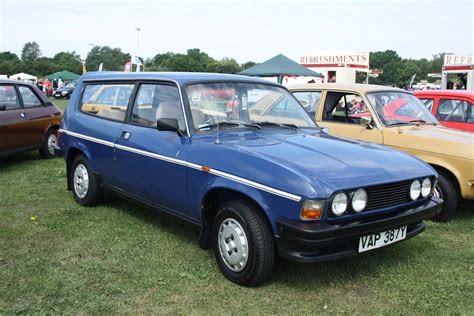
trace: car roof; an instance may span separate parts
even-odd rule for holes
[[[305,90],[309,89],[313,90],[344,90],[357,91],[361,93],[377,91],[392,91],[407,92],[407,91],[397,88],[385,86],[369,84],[347,84],[325,83],[320,84],[316,83],[312,83],[310,84],[298,85],[294,85],[288,86],[288,90]]]
[[[25,81],[20,80],[6,79],[0,79],[0,84],[21,84],[34,85],[33,83]]]
[[[418,96],[451,96],[456,97],[454,96],[463,97],[467,97],[473,99],[474,99],[474,92],[463,90],[421,90],[419,91],[415,91],[414,94]]]
[[[271,81],[249,76],[226,74],[207,73],[187,72],[110,72],[106,71],[104,72],[87,72],[82,75],[83,81],[104,80],[172,80],[177,82],[180,84],[185,84],[190,82],[205,81],[226,81],[243,82],[267,84],[282,86]]]

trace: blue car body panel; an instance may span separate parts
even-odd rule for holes
[[[243,76],[182,73],[127,73],[100,72],[84,74],[79,80],[63,118],[60,144],[66,160],[71,149],[79,150],[87,156],[93,169],[106,183],[187,217],[199,223],[202,217],[203,200],[210,191],[218,189],[233,190],[251,198],[264,211],[273,230],[274,236],[278,236],[277,219],[300,221],[300,210],[305,199],[329,200],[336,191],[426,177],[437,177],[436,171],[422,161],[403,153],[378,145],[333,137],[316,129],[267,128],[259,130],[243,129],[204,133],[188,130],[189,136],[180,136],[173,132],[160,132],[155,129],[107,120],[82,113],[78,108],[85,82],[120,80],[124,82],[147,81],[162,81],[173,82],[181,88],[182,98],[186,101],[185,88],[187,84],[208,81],[226,81],[247,82],[276,85],[267,81]],[[188,105],[184,100],[185,113],[190,121]],[[131,133],[128,139],[121,138],[123,132]],[[326,208],[323,219],[327,216]],[[216,143],[217,136],[221,142]]]

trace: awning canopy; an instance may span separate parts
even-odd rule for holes
[[[74,73],[66,70],[62,70],[64,71],[57,72],[46,76],[48,80],[59,79],[63,80],[64,81],[72,81],[76,80],[81,76],[79,75]]]
[[[254,66],[248,69],[241,71],[239,74],[243,75],[265,77],[278,77],[278,80],[281,84],[283,76],[299,76],[320,77],[324,77],[322,74],[311,70],[303,66],[283,55],[280,54],[260,64]]]
[[[18,80],[31,80],[36,81],[37,79],[37,77],[29,74],[23,73],[18,73],[10,76],[9,79]]]

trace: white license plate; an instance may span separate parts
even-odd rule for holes
[[[361,237],[359,241],[359,252],[363,252],[385,246],[404,239],[406,238],[407,226],[401,226],[403,227],[396,228],[386,231],[374,234]]]

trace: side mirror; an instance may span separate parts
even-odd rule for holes
[[[371,117],[363,116],[362,116],[360,120],[360,125],[365,126],[366,126],[367,129],[372,129],[374,128],[372,124],[372,119]]]
[[[157,129],[160,131],[170,131],[177,132],[179,136],[182,136],[183,134],[181,130],[179,128],[178,120],[174,118],[161,118],[157,120]]]
[[[0,111],[5,111],[6,109],[6,105],[4,104],[2,105],[0,105]]]

